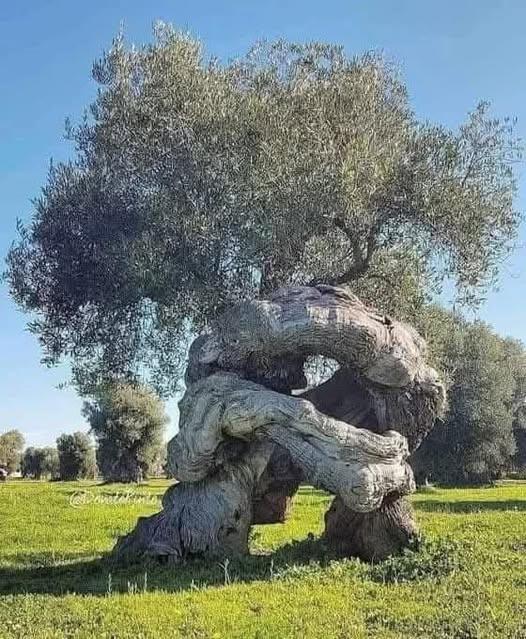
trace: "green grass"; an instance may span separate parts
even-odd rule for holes
[[[514,482],[486,489],[437,489],[416,494],[412,499],[426,540],[421,551],[371,567],[354,560],[331,560],[318,538],[330,497],[310,488],[300,489],[290,521],[284,525],[256,527],[252,540],[253,558],[226,563],[198,562],[179,567],[153,566],[115,569],[104,557],[118,535],[130,530],[138,516],[155,512],[167,482],[153,482],[143,487],[102,486],[91,483],[54,483],[13,481],[0,486],[0,638],[109,637],[217,638],[282,637],[463,638],[526,639],[526,483]]]

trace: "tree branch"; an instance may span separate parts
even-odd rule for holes
[[[334,225],[346,235],[351,245],[353,264],[342,274],[333,278],[328,283],[334,285],[339,285],[356,279],[366,273],[377,247],[377,235],[383,223],[383,217],[382,215],[370,229],[367,238],[364,250],[359,239],[354,231],[349,229],[341,217],[334,218]]]

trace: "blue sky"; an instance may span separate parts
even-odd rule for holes
[[[127,39],[139,43],[150,39],[152,23],[158,18],[190,31],[204,41],[207,51],[225,59],[244,52],[255,39],[281,37],[299,40],[326,40],[343,44],[349,53],[378,49],[400,64],[410,91],[413,106],[420,117],[456,126],[481,98],[491,100],[496,114],[518,116],[518,133],[526,139],[526,43],[525,39],[526,3],[522,0],[434,0],[360,0],[291,1],[205,0],[92,0],[83,3],[66,0],[3,0],[0,11],[0,255],[2,261],[16,233],[16,217],[27,219],[31,212],[31,201],[44,183],[50,159],[65,159],[72,151],[62,139],[66,115],[77,121],[94,95],[95,87],[90,76],[91,63],[107,47],[123,22]],[[26,318],[19,313],[0,284],[0,432],[8,428],[20,428],[29,444],[51,443],[62,432],[86,428],[80,413],[81,402],[72,389],[59,390],[56,385],[68,379],[67,367],[49,370],[39,364],[40,352],[36,338],[25,330]],[[526,290],[525,248],[519,248],[503,269],[499,290],[492,293],[478,315],[495,326],[499,332],[526,340],[524,301]],[[524,209],[526,182],[521,174],[519,207]],[[175,401],[168,404],[174,430],[176,419]],[[521,243],[526,243],[526,230],[522,228]]]

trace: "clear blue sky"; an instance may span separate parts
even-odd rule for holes
[[[62,0],[3,0],[0,15],[0,250],[2,260],[15,234],[16,217],[27,219],[31,211],[30,201],[44,183],[50,158],[61,160],[72,151],[62,139],[65,116],[78,119],[93,96],[95,87],[90,77],[91,64],[109,44],[123,21],[127,39],[139,43],[150,38],[152,23],[158,18],[192,32],[203,40],[208,51],[225,59],[244,52],[255,39],[283,37],[300,40],[326,40],[343,44],[350,53],[379,48],[401,65],[412,97],[412,103],[419,116],[456,126],[481,98],[491,100],[498,115],[516,115],[519,119],[519,133],[526,138],[526,2],[522,0],[396,0],[255,1],[243,0],[177,0],[91,0],[87,3]],[[81,402],[72,390],[57,390],[57,384],[68,379],[67,368],[49,370],[40,365],[40,353],[36,338],[25,331],[25,319],[14,307],[4,287],[0,289],[0,432],[12,426],[21,429],[30,444],[52,443],[59,433],[86,427],[80,414]],[[500,290],[493,293],[479,315],[502,333],[526,340],[526,288],[525,249],[519,249],[503,269]],[[524,208],[526,183],[522,175],[519,207]],[[170,402],[169,412],[176,417],[175,402]],[[523,228],[521,242],[526,241],[526,232]]]

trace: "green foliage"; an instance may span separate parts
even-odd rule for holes
[[[514,434],[516,446],[516,454],[514,457],[513,462],[516,470],[526,476],[526,427],[514,423]]]
[[[3,639],[41,639],[115,637],[120,639],[168,637],[191,639],[211,639],[221,637],[293,637],[339,639],[403,639],[421,637],[429,639],[457,639],[461,637],[520,639],[526,630],[523,612],[526,608],[526,557],[524,541],[525,483],[509,482],[490,489],[438,489],[432,494],[416,494],[412,500],[426,539],[419,570],[411,570],[405,557],[400,558],[402,579],[372,579],[372,571],[381,570],[382,563],[372,567],[355,560],[334,560],[326,556],[317,538],[308,538],[309,533],[320,534],[330,497],[309,487],[301,487],[289,521],[283,525],[257,526],[257,556],[226,562],[196,561],[178,566],[142,565],[119,568],[100,557],[112,547],[116,535],[130,531],[139,516],[154,513],[169,482],[155,481],[133,488],[133,495],[157,498],[153,501],[108,499],[129,494],[129,487],[82,483],[9,482],[0,488],[0,520],[11,524],[3,528],[0,550],[0,634]],[[73,509],[72,496],[81,490],[101,499]],[[446,552],[445,569],[440,565],[439,548]]]
[[[515,370],[516,386],[513,399],[513,413],[514,415],[513,428],[516,446],[516,453],[513,459],[514,470],[526,476],[526,350],[521,342],[511,339],[506,340],[507,355],[509,364]]]
[[[40,479],[42,473],[41,472],[40,466],[37,454],[37,449],[33,447],[28,447],[24,452],[21,461],[20,467],[21,473],[24,478],[29,478]]]
[[[62,480],[73,480],[93,478],[97,472],[95,453],[90,437],[85,433],[79,431],[72,434],[63,434],[58,437],[57,442],[57,448],[59,460],[59,478]]]
[[[17,430],[10,430],[0,435],[0,467],[5,469],[10,474],[17,471],[19,469],[24,442],[24,436]]]
[[[162,463],[163,449],[163,436],[165,425],[169,421],[162,402],[154,393],[145,387],[121,383],[114,383],[103,388],[99,393],[96,402],[86,402],[83,411],[98,442],[97,459],[99,470],[106,481],[132,482],[145,478]]]
[[[38,335],[50,364],[66,354],[73,359],[76,383],[89,394],[105,378],[147,375],[157,388],[173,389],[183,364],[187,339],[228,303],[286,283],[350,283],[368,300],[391,312],[409,314],[446,275],[456,282],[460,299],[476,302],[496,277],[499,264],[512,247],[520,217],[513,207],[515,188],[512,165],[519,152],[511,122],[492,119],[485,103],[476,108],[457,131],[418,120],[412,111],[398,71],[374,54],[349,59],[341,47],[318,43],[298,44],[281,41],[256,45],[245,57],[225,65],[205,58],[198,42],[161,24],[153,44],[129,49],[120,37],[92,70],[101,90],[81,125],[67,127],[76,151],[74,162],[53,166],[31,221],[8,256],[8,278],[15,301],[34,316],[30,329]]]
[[[42,475],[54,479],[59,477],[60,467],[58,453],[56,447],[45,447],[40,450],[41,466],[40,464]]]
[[[54,479],[59,477],[60,471],[59,457],[57,449],[52,447],[37,448],[33,447],[28,447],[24,452],[21,462],[21,470],[22,476],[26,478],[39,479],[45,477]]]
[[[404,549],[403,554],[391,557],[382,562],[374,564],[368,569],[368,575],[375,581],[394,584],[423,579],[431,579],[435,580],[442,579],[455,571],[460,570],[462,565],[460,555],[459,543],[449,539],[431,540],[418,540],[414,547]]]
[[[424,333],[430,342],[436,364],[443,370],[449,383],[448,396],[449,407],[444,420],[437,423],[434,429],[414,455],[413,464],[417,477],[450,484],[465,483],[483,483],[493,481],[509,468],[516,450],[514,427],[517,423],[517,409],[520,397],[524,397],[524,377],[526,373],[526,352],[520,343],[499,337],[486,325],[479,322],[469,323],[458,316],[438,308],[430,308],[421,318]]]

